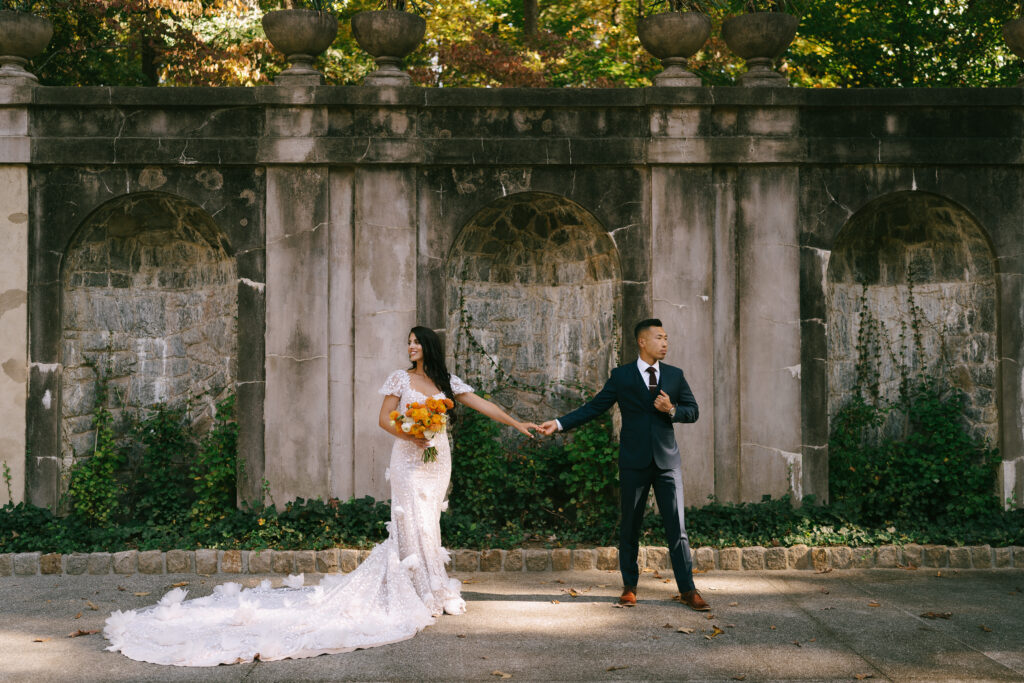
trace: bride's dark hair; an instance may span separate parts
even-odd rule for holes
[[[451,387],[450,374],[447,370],[441,341],[438,335],[431,329],[420,326],[411,328],[411,334],[415,336],[422,348],[423,354],[423,365],[426,376],[449,398],[454,399],[454,394]]]

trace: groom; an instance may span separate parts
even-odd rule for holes
[[[699,612],[710,609],[693,584],[691,551],[685,529],[681,463],[672,423],[694,423],[698,418],[698,406],[680,369],[661,362],[668,350],[668,337],[659,319],[647,319],[637,324],[634,331],[639,351],[638,360],[614,369],[604,387],[590,402],[561,418],[543,423],[540,428],[545,435],[577,427],[599,416],[618,402],[622,418],[619,459],[622,518],[620,532],[619,558],[624,587],[618,604],[626,606],[635,606],[639,574],[638,562],[639,538],[648,492],[653,487],[663,523],[674,573],[682,602]]]

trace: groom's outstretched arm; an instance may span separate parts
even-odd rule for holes
[[[618,401],[615,377],[610,377],[600,392],[590,401],[576,410],[558,419],[562,430],[570,430],[596,418],[607,411]]]
[[[687,423],[693,423],[697,421],[699,414],[698,405],[688,384],[684,376],[682,376],[675,396],[671,397],[672,401],[675,406],[675,411],[672,417],[672,422]]]

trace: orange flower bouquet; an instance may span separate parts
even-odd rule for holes
[[[407,411],[403,414],[396,410],[391,412],[389,416],[392,425],[413,436],[430,440],[436,435],[445,432],[448,419],[447,412],[454,407],[454,402],[447,398],[427,398],[424,403],[413,402],[406,405]],[[434,462],[437,458],[437,450],[435,446],[430,445],[424,450],[423,457],[424,462]]]

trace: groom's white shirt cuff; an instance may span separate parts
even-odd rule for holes
[[[555,419],[556,424],[557,428],[557,431],[563,431],[562,425],[561,424],[559,420]]]

